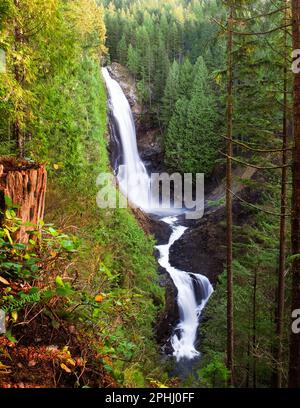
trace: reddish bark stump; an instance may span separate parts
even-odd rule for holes
[[[17,214],[18,218],[22,219],[23,223],[29,222],[36,225],[38,221],[43,219],[44,215],[46,186],[47,182],[47,173],[45,167],[42,165],[21,160],[9,158],[0,158],[0,193],[2,200],[0,197],[0,207],[5,210],[4,196],[8,196],[12,200],[13,204],[18,205]],[[32,227],[22,226],[20,230],[16,233],[14,238],[19,242],[27,243],[29,238],[28,231],[32,230]]]

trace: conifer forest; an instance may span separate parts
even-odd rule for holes
[[[107,403],[123,403],[127,406],[141,405],[141,396],[117,394],[117,389],[177,390],[172,405],[186,402],[179,390],[219,389],[300,388],[300,0],[0,0],[0,387],[4,396],[7,388],[94,388],[114,391]]]

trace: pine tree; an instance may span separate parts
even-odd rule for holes
[[[293,117],[294,142],[293,157],[293,169],[292,167],[293,179],[292,220],[292,248],[294,257],[292,267],[292,275],[293,279],[292,288],[292,311],[299,309],[300,301],[300,220],[300,73],[294,75],[294,81],[293,96],[294,100]],[[292,332],[290,342],[290,355],[289,378],[289,387],[300,388],[300,335]],[[293,49],[300,49],[300,0],[292,0],[293,41]]]
[[[158,46],[155,51],[155,85],[154,89],[155,97],[155,102],[161,100],[164,94],[165,86],[166,86],[166,82],[170,68],[170,62],[166,50],[162,36],[159,34]]]
[[[206,66],[202,57],[200,57],[195,66],[195,77],[193,85],[187,118],[187,138],[186,142],[187,150],[193,159],[194,163],[192,166],[188,166],[190,172],[202,172],[209,176],[215,165],[215,161],[218,156],[219,135],[217,134],[216,123],[217,118],[216,109],[216,103],[214,94],[210,86],[210,78]],[[192,153],[196,146],[196,154]]]
[[[164,140],[165,144],[166,156],[165,160],[170,169],[175,169],[179,171],[185,172],[186,167],[190,165],[186,160],[189,154],[187,150],[186,141],[187,136],[186,133],[186,127],[187,117],[189,110],[189,101],[185,98],[180,98],[173,107],[174,114],[173,114],[169,123],[167,133]]]
[[[121,64],[125,65],[127,61],[128,56],[128,52],[126,40],[124,33],[119,43],[117,48],[118,60]]]
[[[216,131],[216,122],[217,118],[216,109],[215,97],[210,86],[209,76],[203,58],[200,56],[195,67],[195,78],[192,87],[191,99],[184,98],[180,98],[176,104],[175,110],[169,125],[166,137],[166,147],[167,163],[171,164],[173,160],[173,166],[183,172],[197,173],[202,172],[208,175],[213,169],[217,155],[217,148],[219,141],[219,137]]]
[[[139,72],[139,59],[137,51],[135,50],[131,44],[129,44],[128,51],[127,61],[127,65],[129,69],[134,76],[136,78]]]
[[[228,80],[227,93],[227,143],[226,150],[227,156],[226,179],[226,209],[227,231],[227,261],[226,265],[227,279],[227,367],[230,373],[230,385],[234,385],[234,317],[233,270],[233,207],[232,188],[233,184],[232,173],[232,167],[233,145],[232,141],[233,137],[233,15],[234,11],[232,2],[230,1],[227,27],[228,33],[228,39],[227,52],[228,56],[227,71]]]
[[[174,107],[179,97],[179,85],[180,71],[179,64],[175,60],[170,69],[168,77],[166,82],[166,86],[164,91],[164,95],[162,101],[163,102],[162,109],[162,113],[161,115],[163,124],[167,128],[172,116],[174,109]]]
[[[283,46],[283,61],[284,65],[283,72],[283,97],[282,144],[282,161],[281,188],[280,225],[278,275],[278,283],[276,293],[276,297],[277,303],[276,307],[275,320],[276,327],[277,343],[274,348],[275,350],[274,357],[276,362],[275,379],[274,384],[277,388],[281,388],[283,384],[283,373],[284,355],[283,351],[284,329],[285,305],[286,298],[285,294],[286,280],[285,276],[286,268],[286,260],[287,244],[286,240],[287,220],[287,211],[288,205],[287,201],[288,187],[288,130],[289,114],[288,91],[288,32],[286,28],[284,31]],[[288,4],[287,0],[283,0],[284,11],[283,12],[283,25],[286,25],[288,21]]]
[[[188,58],[185,58],[183,62],[180,66],[179,88],[179,96],[181,97],[185,96],[190,97],[192,90],[191,84],[192,84],[194,76],[193,67],[193,66]]]

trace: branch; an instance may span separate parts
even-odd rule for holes
[[[284,8],[277,9],[272,11],[268,13],[258,15],[244,19],[245,18],[235,18],[234,21],[236,21],[245,22],[250,21],[254,19],[259,18],[270,16],[278,13],[289,9],[289,7],[282,7]]]
[[[226,136],[223,136],[223,138],[227,140],[231,140],[231,142],[235,144],[243,147],[251,151],[253,151],[261,153],[276,153],[286,151],[292,151],[292,148],[280,149],[261,149],[253,148],[247,144],[241,142],[236,140],[231,139]]]
[[[228,190],[234,197],[248,206],[255,209],[259,211],[261,211],[268,214],[280,217],[286,216],[284,217],[291,217],[291,214],[282,214],[267,210],[250,203],[234,193],[233,191],[229,190]]]
[[[271,45],[267,38],[262,39],[267,43],[268,47],[274,52],[285,60],[288,60],[291,64],[292,60],[293,59],[291,59],[285,55],[283,54]]]
[[[273,29],[262,32],[241,32],[233,31],[233,34],[237,35],[252,36],[256,36],[269,34],[280,30],[285,29],[292,26],[292,24],[288,24],[283,26],[273,28]],[[227,31],[227,27],[222,24],[217,20],[214,18],[212,18],[212,22],[213,21],[217,24],[225,31]]]
[[[261,32],[235,32],[234,30],[233,34],[237,35],[252,36],[252,35],[256,36],[269,34],[280,30],[285,29],[292,26],[292,24],[288,24],[288,25],[277,27],[273,29],[267,31]]]
[[[255,130],[255,131],[264,133],[269,134],[273,136],[274,136],[274,133],[278,130],[276,129],[273,131],[272,131],[264,129],[262,129],[254,125],[254,124],[249,123],[248,122],[247,127],[249,127]],[[235,121],[236,124],[240,124],[240,125],[244,122],[241,122],[238,120]],[[254,143],[249,143],[252,144],[254,145]]]
[[[276,103],[277,103],[283,107],[284,107],[288,110],[286,111],[293,112],[293,108],[288,106],[285,106],[283,102],[279,101],[275,96],[275,99]]]
[[[236,158],[229,156],[223,152],[221,151],[219,151],[222,155],[234,161],[247,167],[251,167],[260,170],[268,170],[281,169],[287,167],[291,167],[291,165],[290,164],[282,166],[260,166],[245,162]]]

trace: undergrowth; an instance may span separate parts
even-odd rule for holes
[[[116,384],[126,387],[158,386],[168,380],[159,360],[159,351],[154,336],[154,327],[159,311],[164,305],[164,290],[159,286],[154,250],[154,239],[145,234],[129,209],[102,210],[97,207],[96,200],[97,191],[96,180],[99,173],[110,171],[106,135],[106,94],[98,64],[86,57],[68,78],[53,78],[41,91],[40,97],[43,108],[39,113],[41,119],[36,125],[31,144],[32,157],[36,160],[46,162],[48,177],[45,225],[41,225],[43,238],[18,249],[17,257],[22,264],[9,271],[9,286],[4,287],[6,297],[1,307],[7,311],[8,341],[17,341],[20,346],[36,347],[43,343],[50,348],[59,345],[61,350],[69,345],[82,361],[88,361],[87,356],[94,361],[95,367],[82,366],[81,371],[63,362],[64,368],[54,375],[56,386],[100,386],[104,383],[109,386]],[[22,280],[28,276],[26,294],[16,288],[16,293],[8,289],[22,271]],[[90,379],[104,369],[102,384]],[[73,376],[67,385],[58,379],[62,372],[64,376]],[[24,264],[32,262],[34,273],[25,273]],[[12,359],[12,364],[6,364],[15,367],[18,363]],[[33,376],[32,383],[38,380]],[[19,377],[15,374],[15,383]]]

